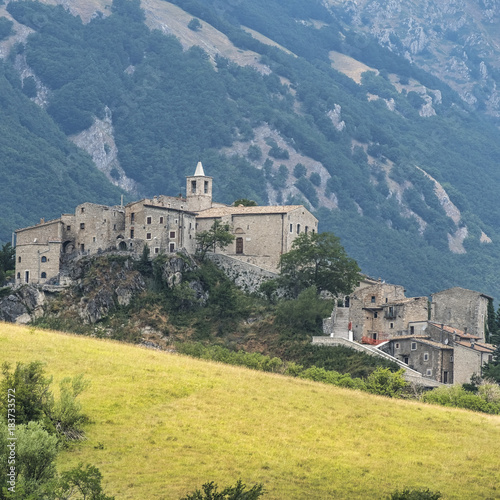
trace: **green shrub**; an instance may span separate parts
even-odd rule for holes
[[[498,400],[492,401],[488,401],[490,391],[484,389],[482,394],[475,394],[465,390],[462,386],[442,386],[424,394],[422,397],[422,401],[429,403],[445,406],[462,408],[492,414],[500,414],[500,403]]]
[[[381,368],[379,367],[367,378],[366,385],[368,392],[375,394],[391,397],[400,397],[407,386],[408,385],[404,378],[404,370],[402,369],[396,372],[391,372],[389,368]]]
[[[180,499],[181,500],[256,500],[264,494],[263,484],[256,484],[249,490],[245,491],[247,487],[241,480],[238,480],[235,486],[230,486],[225,488],[219,492],[217,484],[213,482],[205,483],[202,487],[202,491],[198,490]]]
[[[412,489],[406,488],[400,492],[398,490],[390,495],[389,500],[439,500],[442,496],[440,492],[433,492],[428,489]]]

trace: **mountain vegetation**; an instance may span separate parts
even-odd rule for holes
[[[23,44],[16,44],[3,64],[5,92],[9,92],[12,112],[2,119],[12,121],[18,143],[33,130],[55,146],[44,162],[60,172],[42,183],[49,196],[32,189],[32,204],[20,203],[30,178],[38,179],[44,147],[37,146],[37,159],[31,161],[32,174],[11,171],[0,230],[0,238],[8,242],[11,229],[44,216],[58,215],[78,202],[117,199],[118,193],[65,138],[81,134],[95,121],[111,114],[120,167],[144,194],[179,194],[198,159],[203,161],[214,180],[214,199],[228,203],[240,197],[261,203],[306,203],[320,219],[321,229],[333,231],[364,272],[405,286],[410,294],[427,294],[456,284],[500,297],[500,283],[495,272],[500,258],[497,193],[500,182],[500,132],[489,119],[473,110],[452,88],[349,23],[344,8],[315,1],[232,2],[221,0],[173,0],[188,15],[185,29],[196,39],[212,28],[242,53],[254,53],[254,66],[243,66],[225,56],[209,54],[194,42],[188,49],[175,38],[147,27],[149,8],[136,0],[114,0],[110,10],[97,13],[86,23],[62,7],[24,1],[11,1],[6,9],[14,21],[13,32],[22,25],[33,31]],[[372,68],[357,82],[331,66],[332,53],[339,53]],[[42,87],[49,90],[45,112],[28,99],[40,99]],[[36,77],[19,77],[15,68],[25,63]],[[17,155],[25,155],[34,148],[32,144],[16,148]],[[249,33],[249,29],[274,41],[274,46]]]

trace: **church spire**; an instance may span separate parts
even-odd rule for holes
[[[199,176],[205,176],[205,175],[201,160],[197,164],[196,170],[194,174],[194,176],[198,177]]]

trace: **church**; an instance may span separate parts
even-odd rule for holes
[[[198,162],[194,175],[186,177],[186,197],[157,196],[118,206],[108,206],[90,203],[84,203],[76,207],[74,214],[63,214],[57,219],[46,221],[42,219],[37,225],[16,230],[16,284],[28,283],[42,284],[48,281],[60,283],[62,267],[69,265],[72,259],[85,255],[95,255],[109,251],[129,252],[139,256],[142,252],[144,245],[148,245],[151,257],[166,253],[174,253],[181,250],[194,254],[196,250],[196,234],[200,231],[208,230],[216,220],[227,223],[235,237],[234,242],[224,249],[217,252],[277,273],[280,256],[289,251],[295,238],[301,233],[318,232],[318,220],[302,205],[274,206],[230,206],[212,201],[213,178],[205,175],[203,164]]]

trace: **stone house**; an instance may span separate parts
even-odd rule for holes
[[[124,239],[118,247],[123,250],[130,249],[140,252],[146,243],[150,249],[150,256],[168,252],[173,253],[183,248],[190,253],[194,253],[196,245],[195,235],[196,219],[196,213],[179,208],[175,208],[169,205],[167,197],[159,197],[152,199],[146,199],[128,204],[125,208],[126,233]]]
[[[461,384],[470,382],[471,378],[474,374],[480,375],[482,367],[486,362],[491,361],[494,350],[494,345],[482,343],[480,337],[446,325],[429,321],[410,323],[410,328],[413,328],[414,334],[400,337],[395,337],[379,347],[385,352],[406,363],[409,367],[418,371],[424,376],[430,377],[439,382],[446,384]]]
[[[354,340],[372,344],[377,344],[394,336],[407,334],[409,322],[428,320],[428,297],[405,298],[405,289],[399,285],[394,285],[381,282],[376,283],[358,287],[349,297],[349,322],[353,335]]]
[[[130,203],[125,206],[108,206],[90,203],[84,203],[76,207],[74,214],[64,214],[59,218],[16,231],[16,283],[42,283],[59,276],[65,265],[78,255],[91,255],[110,250],[132,252],[139,256],[146,244],[149,248],[151,256],[183,249],[189,253],[194,253],[196,249],[196,232],[209,229],[215,220],[228,221],[236,241],[221,253],[275,272],[282,253],[289,251],[294,238],[302,232],[317,232],[318,221],[303,205],[264,207],[232,207],[212,201],[213,184],[212,178],[205,175],[203,167],[200,161],[193,176],[188,176],[186,180],[186,197],[159,196]]]
[[[383,351],[402,361],[411,368],[421,373],[424,377],[428,377],[445,384],[453,384],[454,380],[454,364],[453,347],[433,341],[428,337],[417,335],[395,337],[381,347]]]
[[[494,300],[490,296],[474,291],[458,287],[454,287],[443,291],[432,294],[431,315],[430,319],[434,322],[439,324],[442,323],[462,330],[467,329],[469,333],[476,335],[481,339],[485,340],[485,328],[487,316],[487,308],[489,300]]]

